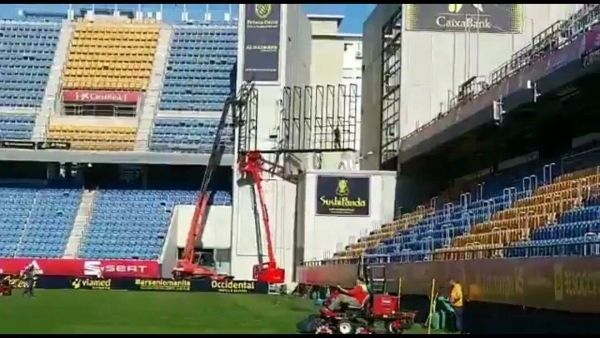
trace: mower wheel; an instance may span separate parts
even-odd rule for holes
[[[337,323],[336,327],[337,329],[337,333],[342,334],[354,334],[355,330],[354,326],[350,321],[346,320],[341,320]]]
[[[404,328],[403,324],[401,320],[390,320],[385,323],[385,325],[386,333],[391,334],[402,334],[404,330]]]
[[[373,332],[372,331],[367,329],[363,327],[358,327],[356,330],[355,334],[373,334]]]
[[[326,325],[322,325],[316,328],[315,334],[333,334],[332,330]]]

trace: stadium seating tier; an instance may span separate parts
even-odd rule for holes
[[[0,204],[3,216],[0,222],[0,257],[56,258],[62,257],[69,237],[73,227],[74,221],[81,199],[82,190],[68,189],[40,189],[18,188],[0,188]]]
[[[417,211],[407,214],[390,224],[386,224],[350,245],[344,251],[336,253],[330,263],[359,259],[364,253],[370,262],[397,262],[401,263],[438,260],[479,259],[522,257],[600,255],[600,208],[600,173],[596,167],[576,171],[560,175],[550,182],[542,182],[543,175],[529,165],[524,165],[498,175],[492,175],[485,180],[484,185],[495,189],[472,202],[470,193],[463,193],[455,203],[446,203],[436,210],[420,207]]]
[[[81,258],[98,259],[138,259],[155,260],[159,258],[170,224],[172,212],[176,205],[195,205],[197,192],[193,191],[171,190],[166,191],[162,190],[101,190],[100,194],[95,203],[94,211],[79,253]],[[225,191],[216,191],[212,200],[213,205],[231,205],[231,194]]]
[[[161,27],[157,24],[144,23],[106,22],[94,22],[84,21],[76,23],[70,46],[67,64],[63,76],[63,89],[109,90],[145,91],[148,86]]]
[[[0,75],[3,79],[0,83],[0,112],[2,107],[11,107],[30,108],[32,113],[41,107],[61,30],[61,23],[51,22],[0,21],[0,36],[2,40],[0,47]]]
[[[52,141],[68,142],[71,143],[71,149],[78,150],[91,150],[95,151],[99,150],[110,151],[130,151],[134,149],[137,127],[111,126],[87,126],[61,125],[53,124],[49,126],[47,140]]]
[[[149,148],[152,151],[165,151],[185,153],[195,153],[210,154],[219,122],[218,118],[156,118],[151,138],[151,142]],[[225,153],[232,154],[234,141],[232,124],[228,123],[221,134],[221,142],[225,147]]]
[[[160,109],[170,111],[220,111],[225,100],[231,91],[231,73],[234,68],[237,57],[237,27],[233,25],[222,26],[214,25],[195,26],[191,25],[175,25],[169,55],[160,104]]]
[[[13,114],[5,113],[0,115],[0,140],[29,140],[32,136],[35,123],[35,115],[31,115]]]

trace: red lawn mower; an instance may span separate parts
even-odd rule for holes
[[[332,312],[325,309],[336,297],[340,295],[340,291],[333,292],[324,303],[320,316],[312,316],[308,318],[314,321],[312,326],[316,327],[314,332],[317,334],[376,334],[375,324],[383,321],[385,333],[392,334],[399,334],[413,325],[416,313],[412,312],[402,312],[400,306],[400,297],[397,295],[390,295],[387,291],[385,271],[385,266],[381,265],[375,265],[367,266],[364,264],[360,264],[359,269],[359,274],[363,265],[363,275],[367,283],[367,287],[369,291],[369,296],[360,307],[345,306],[340,311]],[[374,271],[380,271],[382,278],[378,279],[373,279]]]

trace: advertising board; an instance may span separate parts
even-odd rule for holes
[[[323,215],[358,216],[368,216],[370,213],[370,177],[324,176],[317,176],[316,201],[316,215]]]
[[[145,291],[191,291],[191,281],[187,280],[179,280],[157,279],[135,279],[133,284],[134,290]]]
[[[12,258],[0,258],[0,273],[5,274],[19,274],[28,266],[33,265],[39,275],[69,276],[73,277],[96,276],[101,275],[106,278],[155,278],[160,276],[160,265],[155,261],[127,260],[93,260],[71,259],[40,259]]]
[[[141,94],[139,92],[103,91],[77,90],[67,90],[63,92],[63,101],[71,103],[111,103],[132,104],[136,104],[140,98]]]
[[[74,289],[95,290],[110,290],[112,285],[112,280],[108,279],[99,279],[81,278],[77,278],[72,280],[70,284]]]
[[[209,291],[213,292],[226,293],[265,293],[267,292],[257,292],[257,286],[259,290],[262,285],[254,281],[226,281],[228,282],[211,281]]]
[[[40,142],[26,141],[16,140],[0,140],[0,148],[20,149],[37,150],[67,150],[71,148],[71,144],[67,142],[48,141]]]
[[[35,277],[34,287],[41,289],[60,289],[83,290],[106,290],[139,291],[190,292],[206,292],[254,294],[267,294],[269,289],[268,283],[244,280],[236,280],[224,282],[207,280],[178,280],[153,278],[149,279],[137,278],[113,278],[79,277],[75,278],[67,276],[56,276],[43,275]],[[25,282],[17,278],[12,284],[16,288],[25,288]],[[1,274],[0,278],[4,278],[7,274]]]
[[[275,81],[279,81],[279,66],[281,23],[281,4],[245,4],[244,37],[243,80],[260,82]]]
[[[521,33],[523,29],[523,16],[524,4],[406,4],[406,30],[421,30],[443,32],[471,32],[504,34],[508,33],[513,34]]]

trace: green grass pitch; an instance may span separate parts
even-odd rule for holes
[[[0,328],[0,334],[17,333],[142,333],[266,333],[294,333],[297,322],[309,314],[315,312],[317,308],[308,301],[294,298],[263,295],[222,294],[210,293],[101,291],[97,290],[36,290],[36,298],[22,297],[22,290],[14,290],[12,297],[0,297],[0,317],[2,321]]]
[[[0,334],[52,333],[59,334],[81,334],[102,333],[187,334],[192,333],[207,334],[242,333],[283,334],[296,332],[296,323],[308,315],[318,311],[317,307],[309,300],[283,296],[205,293],[167,292],[141,292],[86,290],[36,290],[36,298],[22,297],[22,290],[15,290],[11,297],[0,297],[0,317],[2,321],[0,328]],[[414,327],[409,333],[426,333],[422,327]]]

